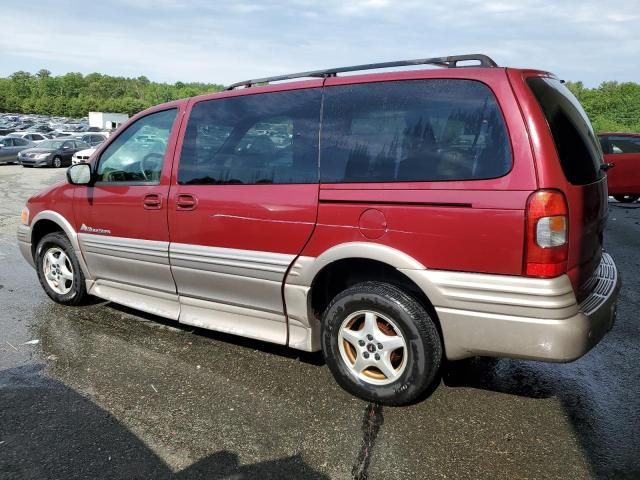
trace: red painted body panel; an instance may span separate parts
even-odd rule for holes
[[[167,220],[167,208],[175,147],[187,101],[182,100],[154,107],[135,116],[119,129],[108,141],[109,144],[132,123],[145,115],[170,108],[177,108],[178,110],[172,131],[168,141],[159,185],[96,185],[87,187],[81,186],[76,189],[74,208],[75,215],[72,223],[76,231],[80,231],[82,224],[92,227],[109,230],[111,236],[161,241],[169,242],[169,232]],[[151,210],[144,208],[144,197],[150,194],[158,195],[161,200],[160,208]],[[98,159],[105,146],[93,157]]]
[[[610,195],[640,195],[640,153],[620,153],[616,154],[610,153],[605,153],[604,160],[607,163],[613,163],[615,166],[607,171],[607,175],[608,191]],[[633,137],[640,140],[640,134],[608,132],[599,134],[602,136],[614,136]]]
[[[604,157],[606,163],[614,163],[615,167],[607,171],[608,190],[610,195],[640,195],[640,154],[636,153],[626,153],[621,154],[605,154]]]
[[[607,171],[608,190],[610,195],[640,195],[640,153],[619,153],[617,154],[609,153],[604,155],[605,162],[614,164],[615,166]],[[614,136],[633,137],[640,140],[640,134],[618,133],[604,133],[603,136]]]
[[[224,185],[202,186],[174,185],[172,189],[171,199],[169,205],[169,221],[172,242],[290,254],[298,254],[308,239],[315,225],[318,194],[318,185]],[[197,200],[197,207],[193,210],[176,210],[176,197],[182,194],[193,195]]]
[[[73,212],[74,204],[73,200],[76,187],[66,182],[66,180],[57,183],[50,187],[34,195],[28,199],[27,204],[30,214],[30,222],[41,212],[45,210],[50,210],[59,213],[71,223],[74,217]]]
[[[345,242],[360,242],[369,240],[358,228],[358,218],[367,208],[375,208],[384,214],[387,221],[386,233],[374,241],[402,251],[416,259],[428,268],[450,270],[512,274],[517,275],[521,273],[524,226],[523,212],[519,210],[482,209],[412,205],[329,203],[320,202],[317,228],[302,255],[317,256],[332,246]]]

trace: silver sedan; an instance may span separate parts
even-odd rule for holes
[[[0,164],[11,163],[17,163],[18,161],[17,156],[19,152],[28,148],[32,148],[36,146],[36,144],[29,140],[23,138],[8,136],[0,137]]]

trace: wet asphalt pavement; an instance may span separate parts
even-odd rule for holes
[[[624,285],[619,302],[618,321],[607,337],[582,359],[570,364],[549,364],[513,360],[475,359],[449,365],[442,384],[421,404],[402,408],[379,407],[350,397],[335,384],[320,354],[309,354],[231,336],[184,327],[104,301],[80,308],[61,307],[51,302],[39,286],[35,273],[19,255],[15,232],[25,198],[64,176],[64,171],[0,165],[0,479],[146,478],[203,479],[291,478],[299,479],[518,478],[640,478],[640,206],[611,203],[606,245],[623,274]]]

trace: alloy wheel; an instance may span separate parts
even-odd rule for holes
[[[385,385],[393,382],[399,378],[406,368],[408,354],[406,341],[397,325],[390,319],[381,313],[368,310],[362,310],[351,314],[343,322],[338,332],[339,340],[338,344],[342,359],[350,372],[358,378],[373,385]]]

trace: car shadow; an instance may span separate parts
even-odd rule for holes
[[[143,478],[184,480],[261,479],[324,479],[329,478],[307,465],[300,455],[241,466],[237,453],[221,450],[176,473],[137,437],[111,415],[75,391],[43,374],[44,364],[17,367],[0,372],[0,479],[62,479],[109,478],[120,479]]]

